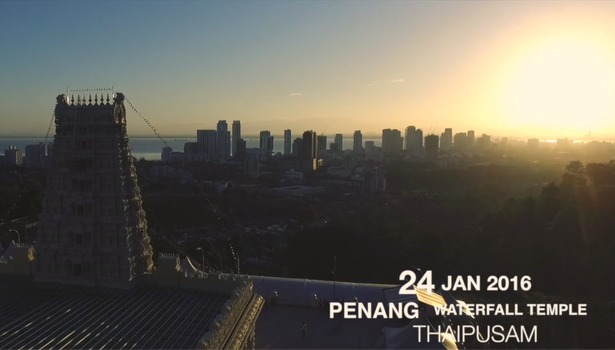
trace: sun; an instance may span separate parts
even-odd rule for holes
[[[516,64],[510,67],[507,87],[503,95],[503,113],[509,118],[513,119],[516,125],[542,128],[559,133],[602,131],[613,126],[615,119],[615,55],[603,45],[589,38],[575,37],[560,37],[542,41],[526,50],[518,59]]]

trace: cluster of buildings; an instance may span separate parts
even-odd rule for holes
[[[247,174],[257,172],[261,162],[271,159],[274,155],[274,137],[269,130],[261,131],[259,135],[259,148],[247,148],[246,142],[241,136],[241,122],[237,120],[232,122],[232,132],[228,131],[226,120],[219,120],[216,130],[197,130],[197,142],[185,142],[183,152],[175,152],[169,147],[164,147],[161,156],[162,163],[184,163],[200,161],[242,161]],[[318,165],[318,159],[322,159],[326,152],[327,137],[323,135],[317,136],[315,132],[311,130],[303,132],[302,137],[293,140],[291,130],[284,130],[284,155],[289,162],[288,169],[316,169]],[[334,147],[341,150],[342,136],[338,133]]]
[[[491,136],[484,134],[476,139],[474,130],[453,134],[452,128],[446,128],[440,136],[433,134],[423,135],[423,131],[413,126],[407,126],[404,136],[399,129],[386,129],[382,131],[381,146],[377,146],[373,140],[363,141],[363,135],[361,130],[356,130],[353,135],[351,154],[371,154],[380,152],[386,155],[403,154],[411,158],[421,158],[436,159],[441,152],[467,152],[475,148],[485,150],[491,145]],[[260,131],[258,148],[246,148],[246,142],[241,135],[241,122],[237,120],[232,123],[232,132],[227,131],[227,123],[224,119],[218,122],[216,130],[197,130],[197,141],[185,143],[183,152],[175,152],[169,147],[163,148],[161,159],[165,163],[177,162],[210,161],[215,160],[220,161],[235,160],[244,161],[250,158],[260,161],[270,159],[275,154],[274,145],[274,137],[269,130]],[[285,129],[283,135],[283,151],[279,155],[289,158],[308,160],[320,160],[343,153],[344,136],[340,133],[334,135],[333,142],[328,143],[328,137],[324,135],[318,135],[312,130],[304,131],[300,137],[293,138],[293,132],[289,129]],[[314,168],[318,166],[318,161],[312,166],[307,166]],[[527,144],[533,144],[534,139],[530,139]]]
[[[458,152],[461,153],[468,152],[474,149],[485,150],[491,145],[491,136],[484,134],[476,139],[474,130],[453,134],[452,128],[445,128],[444,132],[439,136],[433,133],[423,136],[423,131],[413,126],[408,126],[405,131],[405,137],[402,137],[401,131],[394,129],[384,129],[382,135],[382,146],[381,151],[386,154],[402,154],[405,150],[405,155],[411,158],[418,158],[437,159],[440,153]],[[505,142],[506,138],[501,139]],[[366,144],[366,152],[368,152]]]
[[[241,137],[241,125],[240,121],[233,121],[231,131],[228,130],[228,125],[226,120],[219,120],[215,129],[207,129],[197,130],[197,142],[185,142],[183,152],[175,152],[169,147],[163,147],[161,158],[165,163],[175,162],[216,161],[230,160],[231,156],[236,157],[241,153],[245,153],[245,142]]]
[[[386,175],[383,169],[376,164],[389,156],[402,156],[413,159],[427,159],[436,160],[444,153],[464,153],[473,150],[487,150],[491,143],[490,136],[484,134],[476,139],[474,130],[453,134],[451,128],[446,128],[440,136],[432,134],[423,137],[423,130],[408,125],[403,136],[401,131],[396,129],[386,129],[382,131],[381,145],[376,145],[374,140],[363,140],[362,130],[356,130],[353,135],[352,150],[344,150],[344,135],[340,133],[334,135],[332,142],[328,143],[328,137],[311,130],[304,131],[299,137],[293,137],[293,133],[289,128],[283,131],[283,152],[276,152],[274,148],[274,135],[268,130],[260,131],[258,147],[248,148],[241,134],[241,122],[237,120],[232,122],[232,132],[228,132],[227,121],[219,120],[216,130],[197,130],[197,141],[185,143],[183,152],[175,152],[169,147],[165,147],[162,152],[162,163],[185,163],[199,161],[210,161],[233,162],[243,167],[244,174],[253,177],[261,176],[264,167],[285,174],[303,173],[315,170],[329,160],[336,159],[343,165],[328,169],[326,176],[327,181],[336,185],[371,192],[378,192],[386,190]],[[303,181],[286,181],[298,185]]]
[[[259,135],[259,147],[248,149],[246,143],[241,134],[241,121],[235,120],[232,124],[232,132],[229,132],[226,120],[219,120],[216,129],[202,130],[197,130],[196,142],[185,142],[183,152],[177,152],[168,147],[164,147],[162,151],[161,160],[166,163],[177,162],[208,161],[225,161],[233,159],[242,160],[251,155],[256,155],[261,159],[267,159],[274,155],[274,137],[270,130],[262,130]],[[319,155],[323,155],[327,149],[327,137],[323,135],[317,136],[314,131],[305,131],[302,136],[293,140],[291,130],[287,129],[284,133],[284,155],[307,159],[317,159]],[[330,145],[332,150],[342,150],[342,134],[336,134],[335,142]]]
[[[366,160],[381,160],[384,156],[399,155],[412,159],[427,159],[436,160],[441,154],[460,154],[488,150],[493,144],[491,136],[486,134],[476,137],[474,129],[453,134],[452,128],[447,128],[439,135],[432,133],[424,135],[423,130],[414,126],[408,126],[403,134],[399,129],[382,129],[381,145],[377,146],[373,139],[364,141],[361,130],[356,130],[353,135],[352,149],[344,151],[344,135],[340,133],[334,135],[332,142],[328,143],[328,137],[322,134],[318,135],[312,130],[304,131],[300,136],[293,138],[292,130],[286,129],[283,133],[283,152],[276,153],[274,146],[274,135],[268,130],[264,130],[259,133],[258,147],[248,148],[241,132],[241,121],[234,120],[229,131],[227,120],[219,120],[215,129],[200,129],[196,131],[196,142],[186,142],[182,152],[175,151],[170,147],[163,147],[160,160],[165,163],[186,163],[208,161],[243,161],[246,171],[257,168],[260,162],[269,160],[276,156],[281,156],[292,168],[304,170],[315,169],[325,160],[341,155],[346,151],[352,155],[364,155]],[[27,145],[23,151],[14,145],[4,150],[4,156],[0,155],[0,163],[8,166],[47,167],[49,157],[53,151],[53,143],[42,143]],[[536,151],[541,141],[535,137],[527,140],[528,149]],[[556,147],[571,146],[572,140],[561,139],[557,141]],[[506,145],[508,139],[504,137],[499,140],[499,145]]]
[[[3,159],[0,159],[0,163],[9,166],[25,166],[31,168],[36,168],[38,167],[43,168],[47,166],[49,157],[51,154],[53,149],[52,144],[39,143],[25,146],[25,155],[23,151],[15,146],[9,146],[9,148],[5,150]]]

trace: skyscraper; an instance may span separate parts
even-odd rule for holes
[[[316,159],[316,154],[317,146],[316,133],[311,130],[303,132],[302,153],[302,158],[309,159]]]
[[[382,152],[387,153],[398,153],[402,151],[402,143],[401,132],[396,129],[383,129],[382,134]]]
[[[288,155],[292,154],[292,147],[291,149],[292,143],[292,133],[290,129],[286,129],[285,131],[284,129],[284,155]]]
[[[417,129],[416,132],[417,138],[417,142],[419,147],[419,151],[422,149],[424,144],[423,131],[422,129]]]
[[[440,149],[443,151],[447,151],[451,149],[452,147],[452,143],[453,137],[451,128],[446,128],[444,133],[441,134],[440,143]]]
[[[415,126],[408,126],[406,129],[405,144],[406,142],[406,153],[410,156],[419,156],[422,145],[422,138],[423,138],[421,129],[416,129]]]
[[[438,158],[439,146],[439,137],[436,135],[432,134],[425,136],[425,154],[426,158],[431,159],[436,159]]]
[[[25,148],[25,159],[24,163],[26,167],[40,167],[44,166],[45,156],[45,143],[38,143],[40,144],[28,145]]]
[[[217,159],[217,146],[218,138],[216,130],[197,130],[197,141],[199,152],[206,155],[211,159]]]
[[[374,141],[365,141],[365,153],[367,154],[371,153],[375,151]]]
[[[416,130],[415,126],[408,126],[405,131],[405,141],[404,139],[405,145],[405,149],[407,153],[410,153],[411,147],[411,139]]]
[[[469,130],[467,133],[467,146],[470,148],[475,146],[475,131],[473,130]]]
[[[246,157],[247,153],[247,149],[246,142],[245,140],[241,138],[237,140],[236,147],[236,153],[234,157],[239,160],[244,160]]]
[[[318,135],[317,138],[317,150],[316,154],[319,159],[325,158],[324,157],[326,153],[327,140],[327,136],[325,135]]]
[[[301,157],[301,156],[303,153],[303,139],[301,138],[296,138],[293,142],[292,149],[292,153],[294,157]]]
[[[476,144],[477,148],[482,149],[480,150],[485,150],[491,147],[491,139],[490,135],[485,134],[481,134],[483,135],[476,140]]]
[[[467,137],[466,133],[456,133],[454,136],[454,141],[453,146],[455,150],[459,152],[463,152],[467,150]]]
[[[338,134],[335,135],[334,142],[336,149],[339,152],[343,151],[343,135],[338,133]]]
[[[273,137],[268,129],[260,132],[259,148],[260,148],[261,155],[265,156],[269,156],[272,154],[273,150]]]
[[[226,120],[219,120],[217,126],[217,155],[219,159],[224,160],[230,158],[231,146],[231,137]]]
[[[232,136],[231,134],[232,140],[231,139],[232,145],[232,156],[235,157],[237,156],[237,145],[239,141],[242,137],[241,136],[241,124],[239,120],[235,120],[232,124]]]
[[[164,163],[169,163],[173,162],[173,151],[171,147],[170,147],[167,146],[162,148],[161,157],[161,161]]]
[[[21,166],[23,161],[23,156],[21,150],[19,149],[15,146],[9,146],[9,149],[4,151],[6,165],[14,165]]]
[[[153,270],[152,249],[147,231],[147,224],[141,204],[141,197],[126,133],[126,114],[123,94],[117,92],[112,103],[88,104],[84,101],[71,101],[64,95],[58,96],[55,109],[56,129],[54,148],[40,222],[37,244],[38,257],[35,277],[36,281],[57,282],[94,286],[128,288],[144,274]],[[80,130],[92,130],[87,133]]]
[[[356,153],[360,153],[363,151],[362,144],[362,134],[360,130],[356,130],[354,133],[353,138],[353,152]]]
[[[45,152],[45,144],[42,142],[36,145],[26,145],[26,156],[25,165],[30,168],[43,167],[45,164],[46,157]]]

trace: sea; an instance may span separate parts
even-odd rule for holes
[[[165,143],[159,138],[153,137],[133,137],[129,139],[132,155],[138,159],[155,160],[160,160],[162,148],[165,147]],[[0,137],[0,151],[2,153],[12,145],[24,153],[27,145],[37,144],[46,142],[50,144],[53,140],[53,136],[47,139],[43,137],[36,138],[18,137]],[[196,142],[196,138],[190,138],[162,137],[166,144],[175,151],[182,152],[186,142]],[[259,148],[259,137],[244,137],[247,148]],[[283,137],[274,137],[274,153],[278,152],[283,153],[284,149]],[[354,139],[350,136],[343,139],[343,149],[352,149]],[[363,138],[363,142],[368,141],[373,141],[375,146],[381,146],[381,138]],[[327,143],[332,143],[334,138],[333,135],[327,137]]]

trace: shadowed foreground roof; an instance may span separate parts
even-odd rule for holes
[[[79,289],[51,290],[36,288],[31,285],[17,282],[0,281],[0,348],[68,348],[72,349],[91,348],[122,348],[126,349],[161,348],[169,349],[194,348],[228,298],[228,294],[184,289],[167,289],[144,287],[134,292],[98,292],[91,289]]]

